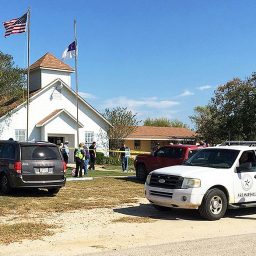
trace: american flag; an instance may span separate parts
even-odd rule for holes
[[[3,23],[6,30],[5,33],[5,37],[6,37],[12,34],[21,33],[26,32],[27,14],[27,13],[22,16],[23,17],[13,19],[9,21],[7,21]]]

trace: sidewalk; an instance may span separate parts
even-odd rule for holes
[[[84,180],[86,181],[89,180],[87,181],[92,180],[95,178],[91,177],[70,177],[66,178],[66,181],[84,181]]]

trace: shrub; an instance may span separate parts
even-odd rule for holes
[[[96,164],[106,164],[104,163],[105,161],[104,157],[105,159],[104,153],[100,152],[96,152]]]

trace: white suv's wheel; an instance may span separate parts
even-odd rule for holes
[[[201,205],[199,208],[199,212],[202,217],[209,220],[217,220],[223,217],[227,209],[227,198],[225,194],[222,190],[215,188],[210,190],[209,190],[204,197]]]

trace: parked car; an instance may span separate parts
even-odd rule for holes
[[[179,144],[181,145],[167,145],[160,148],[150,155],[148,154],[143,154],[137,155],[136,160],[135,158],[134,164],[136,172],[136,175],[137,179],[141,181],[145,181],[147,176],[151,171],[164,167],[176,165],[180,165],[181,164],[190,157],[196,152],[200,149],[202,148],[195,145],[183,145]]]
[[[59,193],[60,188],[64,186],[66,181],[65,174],[66,168],[66,164],[63,159],[59,149],[56,145],[48,142],[19,142],[11,140],[2,140],[0,143],[0,189],[2,193],[7,194],[17,188],[46,188],[51,195]]]
[[[159,210],[164,210],[172,208],[197,209],[202,217],[209,220],[218,220],[224,216],[227,208],[234,209],[249,207],[256,207],[256,174],[256,147],[249,142],[244,146],[229,145],[202,149],[185,162],[183,165],[167,167],[152,171],[148,176],[145,185],[145,194],[147,199]]]

